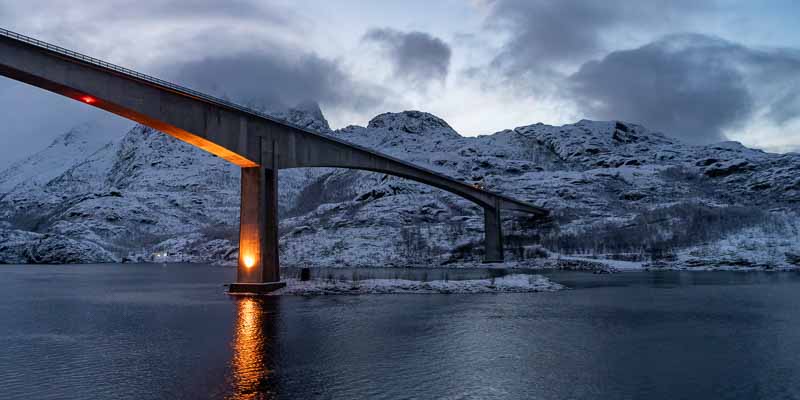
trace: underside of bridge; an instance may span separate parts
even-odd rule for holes
[[[438,173],[389,156],[278,120],[241,106],[163,81],[27,37],[0,28],[0,74],[111,112],[161,131],[234,163],[242,168],[240,230],[240,249],[237,283],[231,285],[230,291],[248,293],[270,291],[279,286],[277,193],[278,187],[278,170],[287,168],[310,167],[352,168],[384,173],[417,181],[454,193],[479,205],[484,209],[485,245],[485,262],[503,262],[503,245],[501,223],[501,210],[519,211],[543,217],[548,215],[548,211],[525,202],[473,187]]]

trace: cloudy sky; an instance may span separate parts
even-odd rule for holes
[[[364,125],[379,112],[419,109],[441,116],[463,135],[485,134],[532,123],[564,124],[583,119],[620,119],[641,124],[695,144],[737,139],[749,146],[780,152],[800,149],[800,2],[792,0],[739,1],[717,0],[418,0],[386,1],[129,0],[83,1],[73,0],[0,0],[0,26],[112,62],[248,104],[281,107],[307,100],[318,101],[334,129],[351,124]],[[42,147],[75,124],[103,116],[102,111],[0,77],[0,141],[0,166]]]

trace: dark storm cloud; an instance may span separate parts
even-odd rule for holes
[[[443,82],[448,75],[452,51],[449,45],[440,39],[423,32],[403,32],[385,28],[383,29],[371,29],[363,36],[363,40],[375,42],[383,47],[387,52],[392,63],[394,74],[398,78],[403,79],[416,85],[423,85],[432,81]]]
[[[796,96],[788,95],[781,97],[781,93],[795,94],[800,88],[800,59],[794,53],[784,50],[756,50],[721,39],[698,34],[670,35],[637,49],[612,52],[601,60],[588,62],[568,79],[568,93],[591,119],[620,119],[641,123],[690,142],[703,143],[724,140],[723,131],[749,120],[758,110],[766,110],[769,118],[780,123],[800,115]]]
[[[251,53],[209,58],[187,63],[177,67],[176,79],[192,87],[254,106],[272,108],[285,108],[306,100],[312,100],[320,103],[323,108],[346,108],[357,111],[374,109],[382,105],[382,99],[386,94],[383,88],[357,82],[351,77],[336,63],[310,53],[298,53],[288,50],[273,49],[267,53]]]
[[[800,117],[800,49],[775,49],[768,51],[755,51],[743,52],[744,64],[748,66],[745,72],[752,75],[752,80],[757,83],[761,91],[762,102],[766,104],[766,117],[779,125],[783,125]]]
[[[782,97],[781,97],[771,106],[767,116],[780,125],[783,125],[790,121],[800,117],[800,85],[795,85],[792,93],[788,93]]]
[[[489,0],[490,12],[486,22],[488,27],[507,36],[500,52],[491,62],[491,67],[511,80],[524,79],[533,80],[541,78],[550,79],[558,67],[573,66],[600,55],[606,50],[604,42],[613,34],[626,34],[637,31],[650,31],[661,26],[679,26],[694,13],[708,8],[709,0],[659,0],[643,2],[624,0],[562,0],[558,1],[542,0]]]

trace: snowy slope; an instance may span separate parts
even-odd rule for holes
[[[477,137],[462,137],[440,118],[418,111],[380,114],[365,127],[354,126],[332,132],[317,105],[309,103],[278,113],[280,117],[472,183],[553,209],[554,220],[544,224],[518,215],[507,215],[504,221],[508,259],[520,261],[545,256],[610,257],[664,266],[679,263],[709,263],[743,238],[759,243],[782,239],[783,246],[771,246],[769,258],[755,244],[747,257],[761,267],[791,265],[797,250],[797,206],[800,199],[800,156],[763,153],[730,141],[710,146],[690,146],[638,125],[616,121],[584,121],[559,127],[537,124]],[[0,181],[7,192],[0,201],[0,262],[77,262],[129,260],[233,262],[236,258],[238,215],[239,169],[216,157],[148,128],[136,126],[118,140],[103,144],[68,137],[1,173]],[[354,170],[320,168],[285,170],[280,173],[281,257],[286,265],[389,265],[466,263],[481,260],[482,209],[456,196],[421,184],[386,175]],[[63,256],[43,260],[39,250],[59,245]],[[36,171],[45,164],[49,172],[40,176]]]
[[[77,126],[59,136],[46,148],[28,157],[14,163],[4,171],[0,172],[0,196],[13,190],[19,185],[23,185],[29,190],[42,185],[61,174],[67,169],[103,147],[111,144],[120,138],[124,132],[113,130],[116,125],[105,123],[101,121],[92,121]]]

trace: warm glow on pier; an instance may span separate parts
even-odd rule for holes
[[[245,267],[250,268],[254,266],[255,264],[255,258],[251,255],[245,255],[243,258],[243,260]]]

